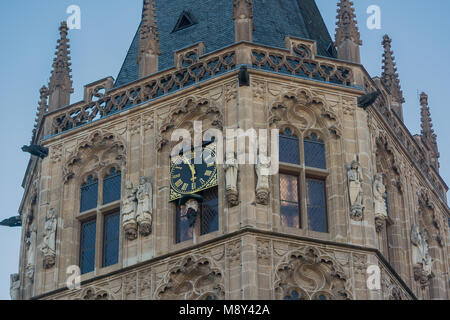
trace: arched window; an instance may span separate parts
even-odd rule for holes
[[[117,168],[112,168],[107,176],[105,176],[103,184],[103,204],[107,204],[115,201],[120,200],[121,194],[121,172],[116,169]]]
[[[93,177],[94,176],[89,176],[86,182],[81,186],[80,207],[80,212],[83,212],[96,208],[98,204],[98,179]]]
[[[293,228],[303,228],[304,224],[309,230],[324,233],[328,232],[327,211],[326,184],[327,173],[325,143],[321,141],[317,135],[313,133],[306,137],[301,145],[298,137],[292,134],[292,130],[287,128],[280,135],[280,146],[279,150],[280,166],[280,210],[282,226]],[[302,224],[303,214],[304,212],[305,219]]]
[[[92,272],[97,268],[109,267],[118,263],[119,253],[120,217],[121,181],[121,172],[117,168],[111,167],[104,175],[100,175],[100,180],[91,174],[80,187],[80,214],[79,219],[81,220],[80,251],[80,258],[79,258],[81,273],[84,274]],[[97,244],[102,248],[101,252],[96,252]],[[96,265],[96,261],[101,261],[101,265]]]
[[[313,133],[310,137],[304,140],[305,167],[308,167],[322,169],[326,169],[325,145],[323,142],[318,139],[317,135]]]
[[[300,165],[300,155],[299,150],[300,152],[299,139],[295,136],[294,136],[289,128],[284,130],[284,134],[280,134],[279,141],[280,153],[279,157],[279,161],[285,163]]]

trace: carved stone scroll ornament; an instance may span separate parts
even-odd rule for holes
[[[332,257],[316,248],[309,247],[305,247],[286,254],[275,270],[275,292],[277,299],[292,300],[351,300],[350,283],[341,265]]]
[[[10,277],[10,294],[11,300],[15,301],[20,299],[20,281],[19,274],[12,274]]]
[[[151,184],[146,177],[141,177],[140,180],[136,195],[138,203],[137,208],[136,218],[139,228],[139,233],[143,236],[147,236],[151,234],[152,230],[152,222],[153,200],[153,189]]]
[[[433,261],[429,252],[428,239],[428,235],[426,230],[420,231],[418,225],[413,225],[411,233],[411,241],[413,245],[412,251],[413,255],[414,272],[415,280],[420,282],[423,287],[429,286],[429,282],[432,277],[432,265]]]
[[[226,195],[229,206],[232,207],[239,205],[239,197],[237,185],[238,173],[238,165],[234,153],[229,156],[227,156],[227,160],[224,166],[226,182]]]
[[[386,198],[387,198],[385,186],[383,182],[383,174],[377,174],[374,179],[373,188],[374,204],[374,208],[376,228],[377,232],[381,232],[383,228],[388,217],[387,213]]]
[[[350,202],[351,218],[356,221],[362,221],[363,219],[364,208],[363,203],[364,193],[363,195],[362,183],[363,179],[362,170],[360,164],[355,159],[352,163],[347,173],[348,181],[349,194]]]
[[[258,204],[267,205],[269,202],[270,189],[269,182],[269,175],[270,163],[264,163],[259,160],[255,167],[257,176],[256,197],[256,201]]]
[[[137,231],[138,227],[136,217],[137,204],[137,200],[136,196],[137,188],[134,188],[132,182],[127,182],[125,190],[125,196],[122,202],[122,207],[123,221],[122,223],[125,234],[128,240],[135,240],[137,237]]]
[[[48,269],[52,268],[55,264],[56,258],[56,243],[57,221],[56,214],[54,209],[50,208],[47,213],[44,231],[44,238],[42,243],[40,246],[40,250],[44,256],[44,268]]]

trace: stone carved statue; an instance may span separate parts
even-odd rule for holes
[[[19,274],[12,274],[10,277],[10,294],[11,300],[19,300],[20,298],[20,279]]]
[[[347,174],[348,178],[349,192],[351,211],[351,218],[357,221],[361,221],[363,218],[364,207],[363,204],[363,198],[364,196],[362,186],[363,177],[361,167],[357,160],[352,162]]]
[[[27,258],[26,265],[26,274],[29,279],[33,281],[34,276],[35,264],[35,254],[37,235],[37,231],[35,225],[31,226],[29,234],[26,239],[27,252],[26,257]]]
[[[255,167],[256,172],[257,176],[256,197],[256,201],[258,204],[267,205],[269,201],[270,190],[269,181],[269,175],[268,175],[270,167],[270,163],[262,163],[258,158],[258,162]]]
[[[136,195],[138,203],[137,208],[137,213],[136,215],[139,228],[139,233],[143,236],[147,236],[151,234],[152,228],[152,222],[153,200],[153,190],[151,184],[146,177],[140,177],[140,183]]]
[[[383,174],[377,174],[374,179],[373,187],[374,205],[374,209],[376,225],[377,232],[381,232],[387,218],[387,213],[386,198],[387,198],[385,186],[383,182]]]
[[[126,182],[125,196],[122,202],[123,206],[122,208],[123,220],[123,228],[125,232],[126,236],[129,240],[135,240],[137,237],[137,229],[138,229],[136,217],[137,203],[137,198],[136,196],[137,188],[135,188],[131,182]]]
[[[238,165],[234,153],[227,156],[227,160],[224,165],[226,185],[226,194],[227,200],[231,208],[239,204],[239,198],[237,186],[238,170]]]
[[[428,285],[430,280],[432,276],[432,265],[433,261],[429,252],[428,241],[428,235],[426,230],[420,232],[418,225],[413,225],[411,233],[411,241],[413,245],[412,252],[414,266],[414,270],[415,280],[420,282],[423,286]]]
[[[49,269],[55,265],[56,253],[56,243],[57,221],[56,214],[54,209],[50,208],[47,213],[44,231],[44,238],[42,243],[40,246],[40,250],[44,256],[44,268]]]

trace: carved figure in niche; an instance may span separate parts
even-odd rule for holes
[[[232,154],[227,155],[227,159],[224,165],[225,174],[226,182],[226,194],[227,200],[231,208],[239,204],[239,198],[237,186],[238,170],[238,166],[236,158],[234,153],[230,153]]]
[[[26,255],[27,259],[26,264],[26,276],[31,280],[33,280],[34,276],[35,264],[35,254],[37,235],[37,231],[35,226],[34,225],[29,229],[31,229],[29,234],[26,239],[27,254]]]
[[[270,163],[262,163],[258,157],[258,162],[255,166],[255,168],[257,176],[256,199],[257,204],[267,205],[269,201],[270,188],[269,185],[269,178],[268,174],[270,167]]]
[[[137,231],[138,227],[136,218],[137,202],[136,191],[137,193],[137,188],[134,187],[132,183],[128,181],[125,188],[125,196],[122,202],[123,206],[122,208],[123,216],[123,228],[125,232],[127,239],[131,240],[135,240],[137,237]]]
[[[137,222],[139,227],[139,231],[142,236],[147,236],[151,234],[152,228],[152,218],[153,192],[151,184],[146,177],[140,177],[140,183],[136,195],[138,203],[137,208]]]
[[[56,243],[57,221],[56,214],[54,209],[50,208],[47,213],[44,231],[44,237],[43,242],[40,247],[40,251],[44,254],[44,268],[49,269],[55,265],[56,251]]]
[[[14,300],[19,300],[20,296],[20,279],[18,274],[12,274],[10,277],[10,294],[11,300],[16,301]]]
[[[377,232],[381,232],[387,218],[387,208],[386,201],[387,197],[386,190],[385,186],[383,182],[383,174],[377,174],[374,179],[373,187],[374,205],[374,209],[375,217]]]
[[[363,176],[361,167],[358,161],[354,160],[348,170],[347,176],[348,176],[349,193],[351,209],[351,218],[357,221],[361,221],[363,218],[364,207],[363,204],[363,198],[364,196],[362,186]]]
[[[415,280],[420,282],[423,286],[427,286],[429,283],[429,281],[432,277],[432,265],[433,261],[429,252],[428,241],[428,235],[426,230],[420,232],[418,225],[413,225],[411,233],[411,241],[413,245],[413,256],[414,270]]]

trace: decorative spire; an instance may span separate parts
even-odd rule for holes
[[[40,99],[37,113],[36,114],[35,125],[33,131],[32,139],[31,144],[35,144],[37,142],[38,138],[38,133],[40,126],[41,128],[43,118],[48,108],[47,101],[49,93],[49,92],[48,88],[44,85],[40,90]]]
[[[58,41],[57,50],[55,54],[56,56],[54,59],[52,72],[49,85],[49,93],[50,97],[49,106],[49,111],[52,111],[70,104],[70,94],[73,93],[71,71],[70,52],[69,48],[70,48],[68,36],[68,27],[66,22],[64,20],[59,28],[60,34],[60,38]]]
[[[382,68],[383,70],[381,78],[382,81],[390,91],[391,94],[395,103],[399,104],[401,109],[401,104],[405,102],[401,89],[399,77],[396,66],[394,54],[391,48],[391,44],[392,40],[388,35],[384,35],[382,44],[384,48],[383,59],[383,64]],[[398,114],[402,117],[402,111]]]
[[[252,36],[254,27],[253,22],[253,5],[252,0],[234,0],[233,17],[234,22],[235,21],[235,42],[244,41],[252,41]]]
[[[159,41],[159,36],[157,24],[155,4],[153,0],[144,0],[143,5],[142,20],[141,25],[139,30],[140,36],[138,56],[139,72],[140,79],[141,78],[158,71],[158,57],[161,53]]]
[[[420,96],[421,112],[421,127],[422,129],[421,134],[424,141],[433,152],[433,158],[437,160],[439,158],[439,154],[437,144],[437,137],[435,133],[433,128],[430,110],[428,103],[428,95],[422,92]],[[438,166],[435,167],[438,168]]]
[[[349,0],[340,0],[338,4],[337,14],[337,25],[335,37],[335,45],[337,48],[339,59],[360,63],[360,51],[359,47],[362,43],[357,25],[355,10],[353,6],[353,2]]]

